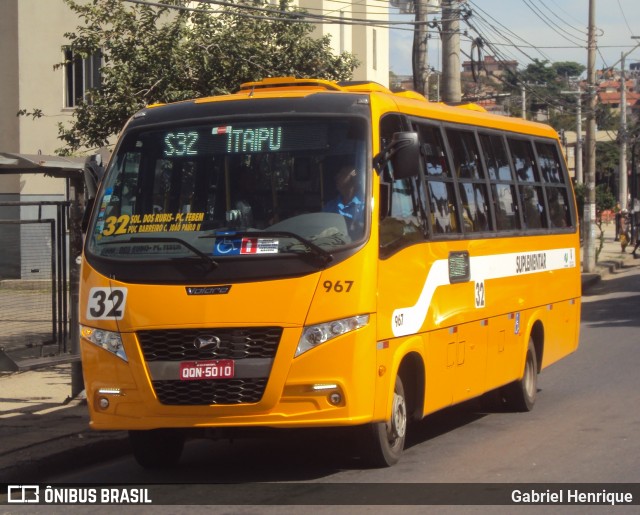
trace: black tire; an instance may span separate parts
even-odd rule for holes
[[[527,412],[532,410],[536,401],[537,391],[538,363],[533,340],[530,338],[527,351],[523,376],[522,379],[516,381],[504,387],[504,400],[505,406],[508,410],[520,412]]]
[[[388,467],[398,463],[404,448],[408,419],[406,399],[402,379],[398,376],[395,381],[394,394],[391,417],[389,421],[369,424],[362,428],[361,449],[361,456],[364,462],[373,467]]]
[[[154,430],[141,430],[129,431],[129,439],[133,452],[135,458],[139,465],[145,468],[166,468],[174,466],[178,463],[182,453],[185,440],[185,436],[182,431],[175,429],[158,429]]]

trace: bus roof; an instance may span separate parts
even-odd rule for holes
[[[491,114],[479,105],[471,103],[456,105],[450,105],[428,101],[423,95],[413,91],[405,91],[393,92],[384,86],[374,82],[361,81],[337,82],[321,79],[285,77],[279,77],[244,83],[236,93],[200,98],[189,101],[197,104],[221,102],[233,100],[268,98],[298,98],[320,93],[334,94],[355,93],[366,94],[377,97],[383,111],[391,111],[443,121],[483,126],[515,132],[535,135],[557,139],[557,133],[551,126],[518,118]],[[153,104],[149,108],[159,107],[163,104]]]

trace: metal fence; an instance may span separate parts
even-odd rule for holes
[[[47,365],[64,357],[69,352],[69,312],[68,247],[67,222],[69,202],[0,202],[0,207],[17,208],[13,213],[20,214],[13,219],[0,219],[0,370],[18,370],[22,368],[32,368],[38,364]]]

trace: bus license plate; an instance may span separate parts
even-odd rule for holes
[[[213,361],[180,362],[180,380],[188,381],[199,380],[225,379],[234,377],[234,360],[217,360]]]

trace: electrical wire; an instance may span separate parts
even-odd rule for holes
[[[564,39],[571,43],[578,45],[580,47],[584,47],[587,43],[586,39],[576,40],[573,36],[569,37],[569,35],[564,32],[565,29],[556,23],[543,13],[540,8],[536,7],[531,0],[522,0],[523,3],[546,25],[554,32]]]
[[[618,5],[624,21],[629,31],[631,36],[635,35],[634,34],[634,33],[630,26],[624,11],[620,2],[620,0],[617,0]]]

